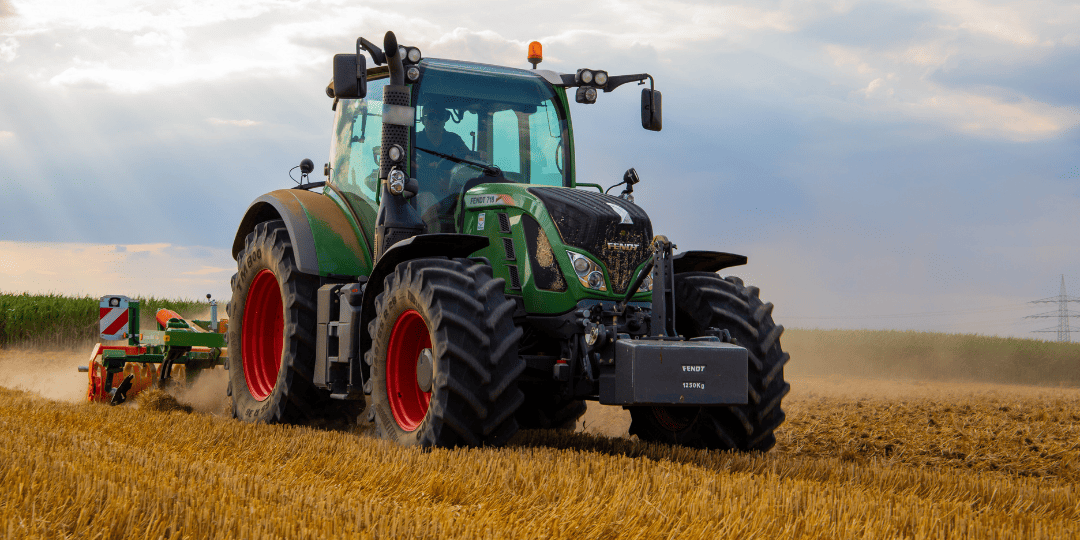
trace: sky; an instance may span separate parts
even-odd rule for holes
[[[663,96],[664,131],[641,130],[635,87],[603,94],[595,105],[572,105],[579,180],[613,185],[630,166],[643,178],[634,194],[655,225],[683,250],[706,249],[746,254],[750,264],[726,271],[760,287],[778,322],[790,328],[890,328],[1055,339],[1056,319],[1024,319],[1059,307],[1028,302],[1058,295],[1063,277],[1070,296],[1080,296],[1080,5],[1071,2],[861,1],[719,2],[637,1],[512,3],[487,1],[353,2],[326,0],[108,1],[0,1],[0,291],[227,298],[234,267],[228,248],[245,209],[260,194],[292,185],[287,172],[306,157],[321,165],[329,154],[332,114],[325,92],[333,54],[352,52],[358,35],[380,44],[386,29],[430,56],[526,67],[527,43],[543,42],[545,68],[568,73],[587,66],[617,74],[650,72]]]

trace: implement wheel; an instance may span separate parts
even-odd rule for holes
[[[377,318],[368,324],[374,342],[364,358],[371,365],[372,399],[379,436],[406,445],[451,447],[460,446],[503,445],[519,429],[514,414],[524,399],[516,380],[526,367],[517,350],[522,331],[513,324],[514,303],[504,297],[505,280],[493,278],[491,268],[465,259],[454,260],[428,258],[402,262],[385,280],[385,289],[375,300]]]
[[[313,421],[337,421],[352,422],[364,403],[331,400],[328,393],[315,387],[312,381],[314,368],[316,319],[315,306],[318,278],[298,272],[290,237],[282,220],[259,223],[247,237],[245,246],[237,256],[238,272],[232,277],[232,298],[227,308],[231,324],[228,331],[229,361],[229,394],[232,398],[234,417],[249,422],[274,423],[307,423]]]
[[[770,314],[774,305],[760,301],[758,288],[744,286],[742,280],[736,277],[722,278],[715,273],[690,272],[676,275],[674,279],[677,332],[686,337],[703,336],[709,328],[727,329],[738,344],[748,350],[748,381],[749,403],[745,405],[709,407],[630,407],[632,421],[629,432],[644,440],[708,448],[767,451],[775,445],[774,431],[786,418],[780,404],[790,387],[784,380],[783,368],[790,356],[782,351],[779,340],[783,327],[774,323]]]

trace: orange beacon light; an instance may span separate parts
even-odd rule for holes
[[[529,44],[527,60],[533,65],[533,69],[536,69],[537,64],[542,63],[542,47],[541,43],[537,41],[534,41]]]

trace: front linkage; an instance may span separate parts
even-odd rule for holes
[[[665,236],[657,236],[651,242],[653,252],[621,302],[587,301],[570,315],[578,321],[568,329],[578,329],[566,337],[569,344],[567,358],[556,361],[553,374],[556,379],[570,381],[575,373],[582,376],[581,386],[597,388],[599,401],[604,404],[634,406],[746,404],[747,350],[730,342],[730,333],[709,327],[702,336],[682,336],[676,329],[674,246]],[[652,304],[630,301],[650,271],[653,285]]]

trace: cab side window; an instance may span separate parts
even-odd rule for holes
[[[357,195],[375,205],[379,173],[379,160],[382,124],[382,90],[389,80],[385,78],[368,82],[368,93],[365,99],[339,101],[336,122],[335,138],[331,150],[331,164],[332,168],[330,180],[338,189]]]

